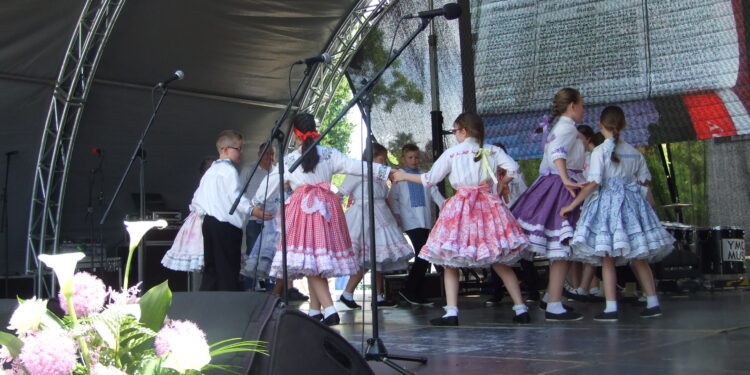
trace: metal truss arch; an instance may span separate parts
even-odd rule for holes
[[[103,51],[126,0],[88,0],[84,4],[79,18],[73,32],[56,80],[41,139],[32,189],[26,251],[25,270],[27,274],[35,271],[37,275],[37,295],[41,295],[41,268],[37,259],[38,254],[58,251],[62,212],[70,161],[80,122],[92,83]]]
[[[399,0],[360,0],[355,6],[334,35],[325,51],[332,56],[332,62],[328,64],[320,64],[314,72],[303,98],[299,106],[299,110],[313,114],[319,119],[324,117],[333,98],[335,91],[345,76],[345,70],[371,31],[376,28],[382,17]]]

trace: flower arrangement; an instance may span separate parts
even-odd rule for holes
[[[167,319],[167,311],[171,303],[172,294],[166,282],[152,288],[139,298],[139,285],[128,288],[128,272],[133,254],[143,235],[153,227],[165,227],[166,221],[125,222],[131,239],[122,291],[106,290],[103,282],[94,276],[84,272],[75,273],[76,264],[86,256],[82,253],[69,253],[53,255],[40,255],[38,259],[53,270],[60,286],[59,297],[60,306],[66,315],[61,319],[47,309],[47,300],[39,299],[19,300],[19,305],[12,315],[7,328],[17,334],[0,332],[0,366],[9,375],[170,375],[196,373],[213,368],[234,372],[231,367],[210,364],[211,358],[222,354],[246,351],[254,351],[267,355],[265,343],[256,341],[243,341],[239,338],[231,338],[209,346],[202,330],[193,322]]]

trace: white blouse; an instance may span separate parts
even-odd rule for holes
[[[609,151],[612,148],[613,142],[612,138],[607,139],[605,142],[595,148],[591,154],[591,163],[587,171],[587,181],[595,182],[600,185],[613,178],[622,178],[629,182],[635,182],[644,183],[651,180],[651,175],[647,166],[645,159],[641,153],[631,145],[624,141],[621,139],[613,149],[620,161],[612,162]]]
[[[362,165],[362,161],[349,158],[339,151],[329,147],[317,146],[317,151],[320,159],[314,170],[307,173],[303,172],[302,164],[291,174],[288,169],[295,161],[301,157],[300,147],[284,157],[284,161],[286,170],[284,176],[285,182],[290,184],[292,189],[305,185],[313,185],[325,182],[330,183],[333,175],[338,173],[343,174],[360,176],[367,171]],[[268,196],[272,196],[279,189],[279,168],[277,165],[265,180],[260,185],[255,196],[252,201],[252,206],[259,206],[266,200],[265,190],[268,186]],[[373,162],[373,173],[376,181],[387,181],[391,168]]]
[[[498,167],[506,170],[509,177],[516,178],[520,166],[499,147],[484,144],[483,148],[489,150],[486,158],[489,165],[489,172],[484,168],[482,160],[474,161],[475,154],[479,149],[479,142],[473,138],[467,138],[461,143],[446,150],[433,165],[430,171],[421,175],[423,185],[431,187],[450,175],[450,184],[457,189],[461,187],[475,187],[485,183],[493,184],[490,174],[495,174]]]
[[[551,174],[559,174],[557,168],[553,162],[558,159],[566,159],[567,170],[580,171],[584,170],[585,158],[585,147],[578,138],[578,132],[574,121],[570,118],[566,116],[561,116],[548,135],[544,149],[544,156],[539,168],[539,172],[540,176],[545,176]]]

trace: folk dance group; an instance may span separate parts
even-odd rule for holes
[[[577,89],[564,88],[552,99],[551,118],[538,179],[508,207],[502,197],[519,173],[519,165],[500,147],[485,144],[484,124],[479,116],[466,112],[457,117],[452,128],[458,144],[446,150],[426,173],[417,169],[419,148],[406,146],[401,160],[406,169],[394,170],[386,165],[387,150],[378,144],[374,148],[374,192],[378,306],[391,305],[384,299],[382,272],[405,270],[409,259],[417,255],[402,297],[412,304],[430,304],[421,296],[421,281],[430,263],[443,267],[446,300],[445,315],[430,320],[433,325],[458,326],[459,268],[491,268],[499,275],[513,301],[514,323],[529,323],[531,319],[512,266],[539,254],[551,260],[547,292],[540,304],[546,307],[545,320],[581,320],[582,315],[566,309],[562,303],[563,283],[571,260],[602,266],[606,305],[595,320],[617,320],[615,266],[630,263],[648,300],[641,317],[661,316],[649,262],[657,261],[671,251],[674,239],[663,227],[643,193],[651,177],[643,156],[619,135],[626,126],[625,113],[615,105],[602,110],[598,127],[606,140],[591,152],[589,162],[575,124],[583,121],[584,101]],[[246,267],[278,279],[282,275],[280,243],[277,228],[278,190],[289,189],[286,217],[287,272],[291,279],[307,278],[310,295],[309,315],[329,326],[341,322],[327,285],[330,277],[351,276],[340,301],[351,307],[358,307],[351,294],[369,265],[368,220],[361,220],[367,211],[369,197],[362,192],[364,164],[324,145],[309,153],[294,172],[285,171],[283,185],[274,166],[260,183],[253,198],[243,197],[234,215],[227,214],[241,185],[236,167],[241,157],[242,135],[232,131],[221,132],[216,146],[220,156],[205,173],[191,203],[191,214],[162,263],[169,268],[187,270],[203,267],[201,290],[239,290],[242,228],[248,214],[265,222],[261,240],[257,240]],[[286,166],[292,165],[318,136],[313,115],[301,113],[291,121],[298,148],[284,157]],[[434,187],[447,177],[456,193],[446,201]],[[337,195],[330,189],[333,174],[348,174]],[[430,200],[441,208],[439,217],[431,229]],[[345,215],[339,195],[348,195],[353,202]],[[412,246],[405,241],[404,232],[411,238]],[[393,182],[390,193],[387,181]]]

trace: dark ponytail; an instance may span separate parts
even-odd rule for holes
[[[613,139],[615,146],[619,143],[620,132],[626,127],[626,122],[624,112],[619,106],[607,106],[602,112],[600,116],[600,122],[602,126],[613,134]],[[611,155],[611,160],[617,164],[620,160],[614,150]]]
[[[484,145],[484,125],[481,117],[476,114],[468,112],[464,112],[457,117],[454,122],[456,124],[456,128],[461,129],[465,129],[467,133],[467,136],[475,138],[479,141],[479,146],[481,149]],[[477,162],[481,159],[481,155],[474,157],[474,161]]]
[[[312,132],[316,131],[316,123],[314,117],[308,113],[299,113],[293,118],[292,122],[294,129],[295,129],[302,133]],[[301,164],[304,173],[308,173],[314,171],[320,159],[320,157],[317,151],[314,151],[307,154],[304,158]],[[301,151],[304,153],[311,146],[315,139],[312,137],[308,137],[302,142]]]

